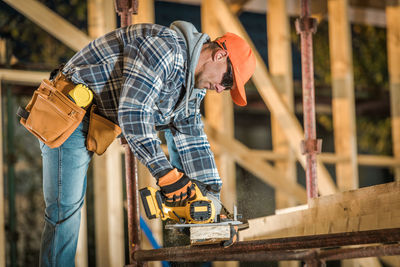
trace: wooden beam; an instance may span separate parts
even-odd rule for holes
[[[291,147],[294,151],[297,158],[304,168],[305,164],[305,159],[301,152],[300,145],[301,141],[305,138],[300,124],[294,114],[290,112],[287,106],[283,101],[276,88],[273,84],[268,74],[268,71],[260,55],[245,30],[236,17],[235,18],[223,0],[214,0],[214,7],[219,13],[218,19],[222,27],[225,31],[230,31],[239,35],[246,39],[251,46],[256,56],[256,68],[252,80],[256,86],[262,98],[267,105],[271,112],[278,120],[285,134],[288,138]],[[319,180],[319,192],[323,195],[327,195],[335,193],[337,189],[333,181],[325,167],[322,164],[320,160],[317,160],[317,169]]]
[[[399,19],[400,15],[400,1],[392,1],[391,5],[388,4],[386,8],[387,24],[387,40],[388,62],[389,79],[390,87],[391,111],[392,131],[393,151],[395,159],[400,160],[400,45],[399,41],[400,31],[400,23]],[[395,174],[395,179],[400,182],[400,167],[394,168]]]
[[[391,183],[378,185],[339,193],[328,196],[322,196],[312,201],[309,209],[283,214],[264,217],[249,220],[250,228],[242,231],[240,236],[241,240],[250,240],[268,238],[290,237],[295,236],[324,234],[393,228],[400,226],[400,182],[393,182]]]
[[[93,162],[94,178],[95,220],[95,230],[96,258],[97,266],[123,266],[125,262],[124,251],[124,234],[123,211],[122,176],[122,165],[120,153],[120,147],[119,140],[115,140],[108,148],[105,154],[101,156],[94,156]]]
[[[393,167],[400,167],[400,159],[388,156],[374,155],[358,155],[358,165],[373,166]]]
[[[369,155],[359,154],[357,158],[358,165],[370,166],[393,167],[400,167],[400,160],[390,156],[373,155]],[[262,158],[263,160],[274,161],[285,161],[286,159],[285,154],[278,153],[268,150],[257,150],[253,149],[250,153],[255,157]],[[331,164],[335,164],[339,162],[344,162],[348,161],[348,158],[344,156],[340,156],[333,153],[329,153],[325,152],[326,153],[319,154],[318,157],[323,163]]]
[[[85,34],[70,23],[38,1],[36,0],[2,0],[31,20],[40,27],[52,35],[66,45],[72,49],[78,51],[89,43],[92,39]]]
[[[348,0],[328,0],[329,24],[329,35],[330,53],[332,77],[332,110],[334,129],[335,150],[337,155],[349,158],[344,162],[338,162],[336,165],[336,181],[340,191],[344,191],[358,188],[357,144],[355,118],[354,80],[353,69],[350,27],[348,16]]]
[[[132,24],[143,23],[155,23],[155,15],[154,4],[154,0],[138,0],[138,8],[139,6],[138,14],[133,14],[132,17]]]
[[[49,72],[35,71],[16,70],[6,69],[0,69],[0,78],[3,82],[14,83],[12,84],[31,85],[39,85],[44,78],[48,78],[49,76]]]
[[[307,200],[305,189],[295,182],[288,179],[284,174],[277,170],[269,164],[261,159],[252,157],[250,150],[240,142],[233,138],[231,138],[220,133],[205,121],[205,130],[211,143],[219,145],[219,149],[224,151],[233,158],[236,162],[258,178],[272,186],[276,189],[284,192],[289,195],[292,195],[295,199],[301,203],[305,203]]]
[[[98,266],[122,266],[125,262],[123,210],[122,174],[121,147],[119,140],[115,140],[108,148],[105,154],[101,156],[94,155],[93,160],[94,199],[95,217],[95,232],[96,254],[96,261]],[[116,16],[113,1],[103,0],[90,0],[88,3],[88,16],[91,21],[89,24],[89,34],[93,39],[113,30],[116,26]]]
[[[88,16],[88,31],[89,35],[87,38],[90,40],[99,37],[112,30],[116,28],[116,13],[114,7],[113,1],[103,0],[87,0]]]
[[[287,106],[290,112],[294,111],[293,77],[292,68],[291,45],[289,19],[286,6],[286,0],[268,0],[267,23],[268,56],[271,78],[284,102]],[[273,150],[277,153],[284,154],[286,159],[284,162],[276,162],[275,167],[282,172],[286,174],[287,177],[295,182],[297,181],[296,170],[296,161],[295,156],[291,149],[287,139],[276,117],[271,116],[271,126]],[[276,209],[280,209],[297,205],[294,199],[279,191],[275,191],[276,205]]]

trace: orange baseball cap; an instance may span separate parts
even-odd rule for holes
[[[248,43],[243,39],[237,35],[229,32],[215,40],[220,46],[222,48],[227,50],[229,54],[228,56],[231,62],[233,70],[233,78],[234,82],[231,90],[230,91],[233,102],[239,106],[243,106],[247,105],[246,95],[244,85],[251,77],[255,71],[256,61],[255,57]]]

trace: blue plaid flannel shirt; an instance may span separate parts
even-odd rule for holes
[[[163,26],[152,24],[138,24],[115,30],[93,41],[71,58],[63,69],[63,73],[75,83],[86,84],[94,93],[94,100],[101,115],[118,124],[131,149],[139,160],[148,168],[154,177],[168,169],[173,168],[160,147],[161,142],[158,137],[154,126],[166,125],[173,121],[174,140],[185,172],[190,178],[199,180],[205,183],[221,186],[221,182],[210,146],[204,131],[199,108],[200,104],[206,93],[204,89],[193,89],[188,105],[189,113],[185,109],[185,105],[179,105],[179,100],[183,101],[181,92],[184,88],[187,72],[187,50],[185,42],[171,29]]]

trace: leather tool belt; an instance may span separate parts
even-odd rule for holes
[[[63,144],[79,125],[86,113],[86,110],[80,107],[67,97],[69,91],[75,87],[75,84],[70,81],[60,72],[52,82],[44,78],[38,89],[36,89],[29,103],[25,108],[19,107],[17,115],[21,117],[20,122],[25,128],[51,148],[56,148]],[[107,119],[95,113],[96,107],[93,103],[90,107],[90,119],[86,145],[88,150],[96,153],[100,155],[104,153],[113,140],[121,133],[120,127]]]

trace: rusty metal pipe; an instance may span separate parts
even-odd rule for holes
[[[315,96],[314,81],[312,34],[316,32],[316,20],[310,17],[310,0],[301,0],[301,17],[296,20],[296,31],[300,34],[301,44],[302,83],[303,101],[304,134],[305,138],[302,144],[302,148],[303,152],[306,156],[306,183],[308,200],[310,199],[318,197],[318,188],[316,166],[316,155],[321,147],[316,138],[315,106],[315,103],[314,94]]]
[[[369,257],[375,257],[400,255],[400,244],[392,244],[390,245],[385,245],[364,247],[352,248],[343,248],[323,250],[319,251],[314,249],[296,251],[298,250],[268,251],[246,252],[230,254],[212,254],[205,258],[204,255],[196,255],[188,257],[183,257],[179,260],[175,261],[184,262],[195,262],[218,261],[240,261],[245,262],[283,261],[293,260],[300,261],[304,261],[308,264],[307,267],[312,266],[324,266],[325,261],[339,260]]]
[[[125,27],[131,25],[132,23],[132,14],[137,14],[138,12],[138,0],[114,0],[115,5],[115,9],[118,14],[120,18],[121,27]]]
[[[256,254],[268,257],[268,253],[272,255],[270,252],[283,253],[282,255],[287,255],[287,251],[293,251],[288,253],[294,253],[294,250],[299,250],[319,248],[338,247],[350,245],[354,245],[380,243],[400,242],[400,227],[394,229],[390,229],[333,234],[318,235],[297,237],[284,238],[250,241],[239,242],[228,248],[224,248],[218,245],[214,245],[197,247],[177,247],[165,248],[154,250],[140,250],[136,251],[134,256],[136,260],[141,261],[165,260],[168,261],[199,261],[222,260],[234,260],[236,254],[239,260],[246,260],[246,255],[253,260]],[[294,257],[300,257],[301,253],[293,256]]]
[[[140,236],[141,232],[140,227],[140,218],[139,203],[137,161],[132,152],[125,138],[121,138],[121,143],[124,147],[125,151],[126,190],[127,196],[127,211],[128,229],[129,251],[129,263],[133,266],[144,266],[145,264],[141,262],[137,262],[134,258],[135,251],[139,250],[141,241]],[[121,27],[129,26],[132,22],[131,14],[137,14],[138,10],[138,0],[114,0],[115,8],[116,11],[120,17]]]
[[[126,185],[127,199],[127,211],[128,227],[129,249],[129,258],[131,264],[135,262],[134,254],[140,247],[140,216],[139,205],[138,184],[137,163],[135,158],[128,144],[124,144],[125,154]]]
[[[396,255],[400,255],[400,244],[392,244],[388,245],[384,245],[372,246],[353,248],[349,248],[333,249],[321,251],[318,256],[318,257],[327,261],[336,260],[340,260],[357,258],[372,257],[391,256]]]

